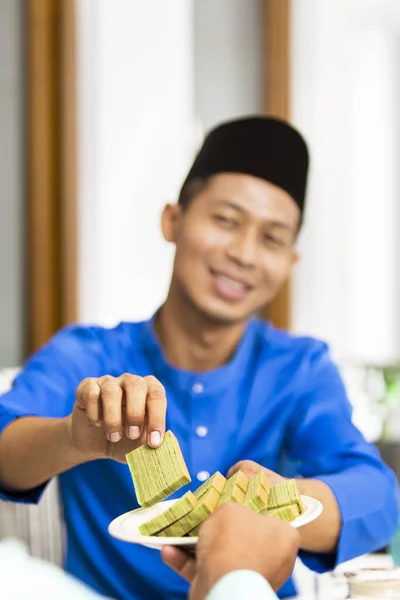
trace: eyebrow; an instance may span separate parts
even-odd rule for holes
[[[213,205],[223,205],[232,209],[239,213],[246,214],[247,211],[242,207],[236,204],[231,201],[223,199],[218,200],[213,201]],[[289,231],[293,231],[294,227],[284,222],[271,219],[266,219],[267,225],[277,228],[283,229]]]

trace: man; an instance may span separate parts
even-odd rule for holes
[[[116,541],[107,534],[107,526],[114,517],[137,506],[124,454],[147,440],[154,448],[160,444],[167,425],[177,436],[193,479],[191,490],[218,469],[225,473],[237,462],[245,459],[244,469],[266,468],[273,482],[284,476],[298,476],[300,492],[317,498],[325,505],[322,517],[301,530],[301,555],[306,564],[317,571],[331,568],[337,563],[386,545],[397,524],[397,490],[394,476],[351,422],[351,409],[337,371],[331,361],[325,344],[311,339],[296,338],[252,317],[277,294],[297,259],[295,244],[303,213],[308,163],[307,147],[298,132],[280,120],[258,117],[224,123],[208,135],[182,187],[179,202],[163,209],[162,229],[165,239],[175,245],[176,251],[170,289],[164,305],[149,322],[124,323],[113,329],[78,326],[65,328],[28,362],[11,391],[0,399],[0,485],[5,499],[36,503],[47,481],[58,473],[68,538],[66,569],[105,595],[129,600],[184,598],[188,587],[164,567],[154,551]],[[295,593],[291,581],[279,592],[282,598]]]
[[[196,560],[175,547],[165,547],[162,552],[164,561],[191,583],[190,600],[246,600],[249,596],[253,600],[272,600],[277,598],[273,591],[285,581],[292,571],[299,544],[299,535],[295,529],[277,519],[263,518],[242,506],[227,504],[218,509],[200,531]],[[24,600],[28,598],[54,599],[99,600],[100,596],[55,566],[29,556],[22,544],[13,540],[0,542],[0,569],[3,592],[14,600]]]

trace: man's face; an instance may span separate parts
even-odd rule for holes
[[[243,321],[270,302],[284,283],[296,258],[293,246],[298,228],[300,215],[299,209],[288,193],[274,185],[253,176],[239,174],[223,173],[212,177],[201,192],[193,198],[187,208],[183,210],[177,205],[167,206],[163,214],[163,231],[167,240],[175,242],[176,248],[172,285],[177,286],[200,311],[213,320],[231,323]]]

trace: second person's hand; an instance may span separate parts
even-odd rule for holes
[[[236,570],[252,570],[262,575],[276,592],[291,575],[299,547],[300,537],[296,529],[274,517],[262,516],[239,504],[227,503],[218,508],[203,524],[200,531],[196,560],[177,547],[167,546],[162,549],[162,560],[191,584],[190,600],[203,600],[218,581],[225,575]]]

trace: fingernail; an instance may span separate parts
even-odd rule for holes
[[[140,428],[137,426],[130,426],[128,429],[128,437],[133,440],[135,440],[139,438],[140,434]]]
[[[160,445],[161,441],[161,436],[160,432],[156,431],[152,431],[150,435],[150,445],[154,447],[156,447]]]
[[[121,434],[118,432],[114,432],[110,434],[109,435],[108,437],[110,441],[114,443],[119,442],[121,438]]]
[[[101,421],[97,421],[99,422],[96,422],[95,421],[94,426],[98,428],[99,427],[101,427]]]

